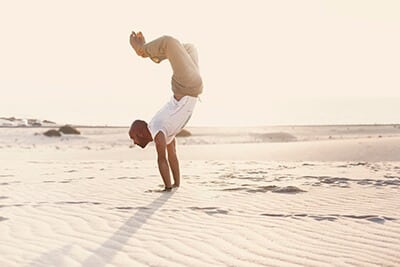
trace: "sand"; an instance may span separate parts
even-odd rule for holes
[[[182,187],[169,193],[157,193],[162,186],[154,156],[154,147],[150,146],[145,151],[129,147],[129,142],[122,140],[126,130],[97,130],[97,135],[88,135],[60,140],[29,136],[24,139],[24,129],[9,129],[0,135],[0,266],[400,266],[400,232],[400,137],[391,135],[367,137],[317,140],[283,143],[255,143],[180,145],[178,151],[181,158]],[[18,141],[10,142],[10,136],[18,136]]]

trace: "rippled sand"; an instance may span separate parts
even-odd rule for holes
[[[82,128],[82,135],[47,138],[39,134],[41,128],[9,128],[0,130],[0,266],[246,266],[400,266],[400,234],[400,129],[390,126],[322,127],[252,129],[252,133],[229,129],[194,129],[192,138],[178,140],[178,155],[181,160],[182,187],[169,193],[158,193],[162,187],[157,167],[155,150],[152,144],[144,150],[133,147],[124,128]],[[288,132],[296,137],[295,141],[278,142],[281,135],[272,132]]]
[[[183,175],[182,187],[170,193],[157,193],[161,182],[155,160],[0,160],[0,266],[333,266],[395,266],[400,264],[400,204],[398,197],[400,190],[400,164],[396,162],[285,162],[213,160],[183,160],[181,164]]]

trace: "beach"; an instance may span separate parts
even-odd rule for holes
[[[0,128],[0,248],[0,266],[400,266],[400,232],[400,128],[396,125],[332,125],[328,126],[285,126],[242,128],[188,128],[193,135],[177,139],[182,177],[181,187],[168,193],[158,193],[163,186],[158,170],[154,145],[150,145],[144,150],[134,147],[127,134],[129,128],[95,127],[80,127],[81,135],[49,138],[42,135],[46,128]]]

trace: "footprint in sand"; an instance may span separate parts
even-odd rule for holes
[[[386,222],[384,221],[392,221],[396,220],[395,218],[387,217],[388,216],[370,215],[342,215],[341,217],[347,218],[358,219],[364,219],[373,222],[377,223],[381,223],[382,224]]]
[[[322,221],[336,221],[338,218],[334,216],[310,216],[308,217],[315,219],[313,220]]]
[[[86,204],[99,205],[103,203],[98,202],[82,201],[58,201],[60,202],[55,202],[55,204],[70,204],[74,205],[79,204]]]
[[[227,215],[229,212],[230,211],[226,210],[216,207],[189,207],[189,209],[193,210],[202,211],[210,216],[219,214],[223,215]]]
[[[222,191],[245,191],[249,193],[264,193],[269,192],[278,193],[291,194],[295,194],[304,192],[308,192],[295,186],[290,186],[280,187],[273,185],[269,185],[267,186],[258,186],[254,188],[250,188],[247,186],[240,187],[228,188],[222,189]]]
[[[329,221],[333,221],[337,220],[337,217],[333,216],[314,215],[302,214],[264,214],[260,214],[263,216],[274,217],[291,218],[295,219],[303,217],[307,217],[312,218],[319,221],[327,220]]]
[[[285,187],[279,187],[275,189],[272,190],[273,193],[282,193],[295,194],[299,193],[306,192],[306,191],[294,186],[287,186]]]
[[[315,186],[328,185],[338,187],[349,187],[349,182],[354,180],[347,178],[340,177],[320,176],[304,176],[301,178],[311,179],[315,179],[319,181],[311,184],[313,186]]]
[[[383,224],[387,221],[392,221],[397,220],[396,218],[386,217],[388,216],[370,215],[351,215],[329,214],[325,215],[293,214],[274,214],[264,213],[259,215],[262,215],[260,216],[274,217],[291,218],[295,219],[300,217],[304,217],[311,218],[318,221],[335,221],[339,219],[340,218],[346,218],[360,220],[366,220],[371,222]]]
[[[123,206],[119,207],[116,207],[111,209],[122,210],[126,210],[124,211],[131,210],[148,210],[151,208],[141,206],[137,207]]]

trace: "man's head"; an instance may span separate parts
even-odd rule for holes
[[[146,146],[152,139],[151,135],[148,129],[147,124],[145,121],[139,120],[135,120],[132,124],[130,128],[129,133],[130,138],[134,141],[134,143],[142,148],[146,147]]]

